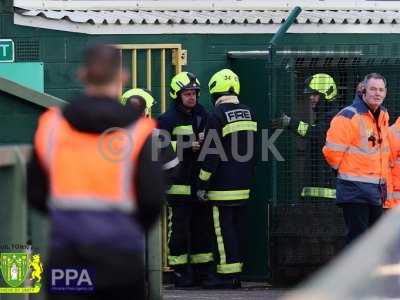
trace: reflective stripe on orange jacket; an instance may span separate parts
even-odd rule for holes
[[[385,197],[389,158],[388,126],[389,116],[385,108],[381,107],[379,117],[377,122],[365,103],[361,98],[357,96],[352,105],[341,110],[334,118],[327,133],[326,143],[323,149],[323,153],[330,166],[338,171],[337,182],[337,202],[364,202],[379,205]]]
[[[39,158],[44,168],[48,172],[50,180],[50,200],[51,206],[60,209],[71,209],[100,210],[115,209],[126,212],[133,212],[136,208],[136,197],[133,176],[139,154],[146,140],[150,135],[156,124],[153,120],[145,118],[140,119],[127,129],[110,130],[107,134],[102,135],[77,131],[64,119],[58,108],[51,108],[41,116],[35,138],[35,147]]]
[[[398,118],[395,123],[389,129],[389,140],[391,152],[391,160],[388,179],[388,194],[387,199],[384,203],[384,208],[392,208],[400,204],[400,118]]]

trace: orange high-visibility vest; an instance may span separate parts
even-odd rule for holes
[[[332,121],[326,137],[326,143],[322,150],[326,160],[332,168],[338,170],[338,178],[343,180],[375,184],[382,184],[386,183],[388,171],[389,156],[388,127],[388,123],[389,117],[387,111],[382,109],[378,120],[379,130],[372,114],[369,110],[365,112],[358,112],[355,106],[348,106],[336,115]]]
[[[102,134],[88,133],[75,130],[62,115],[61,111],[57,108],[51,108],[40,117],[37,131],[34,139],[35,149],[42,166],[48,172],[50,184],[50,195],[49,199],[51,207],[59,209],[103,210],[114,209],[130,213],[136,210],[136,193],[133,176],[142,147],[156,125],[154,121],[148,118],[142,118],[138,120],[130,127],[125,129],[119,128],[113,128]]]
[[[388,194],[387,199],[384,203],[384,208],[392,208],[400,204],[400,118],[398,118],[395,123],[389,129],[389,140],[391,152],[391,162],[389,171],[388,190]]]

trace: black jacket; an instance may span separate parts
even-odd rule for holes
[[[216,106],[214,110],[210,115],[210,118],[206,128],[206,136],[203,151],[210,143],[210,148],[218,149],[218,153],[208,153],[202,163],[201,168],[197,180],[197,188],[201,190],[207,190],[209,201],[216,205],[239,205],[244,203],[249,197],[252,180],[254,174],[255,150],[255,133],[257,126],[253,113],[250,108],[243,104],[237,103],[223,103]],[[212,139],[210,135],[214,135]],[[220,140],[220,147],[218,144]]]
[[[305,171],[306,175],[303,182],[303,187],[308,187],[335,188],[335,175],[330,166],[326,162],[322,153],[322,149],[325,144],[326,133],[329,128],[331,121],[338,111],[335,105],[335,102],[328,102],[323,99],[321,99],[317,104],[314,110],[315,114],[315,120],[314,124],[292,118],[290,122],[289,129],[294,132],[302,138],[306,140],[306,156]]]
[[[175,102],[170,108],[170,109],[159,117],[159,128],[168,132],[171,138],[171,141],[177,151],[178,157],[180,161],[177,175],[170,190],[167,192],[168,196],[167,198],[170,203],[183,203],[189,201],[196,201],[196,197],[194,197],[195,176],[199,168],[199,165],[197,159],[199,152],[194,152],[190,146],[184,148],[180,158],[179,148],[181,147],[176,142],[185,142],[189,143],[191,138],[193,140],[198,140],[199,133],[204,131],[208,116],[206,111],[199,103],[189,112],[186,111],[179,102]]]

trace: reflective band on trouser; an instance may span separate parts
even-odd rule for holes
[[[219,191],[208,191],[208,196],[209,200],[228,200],[226,201],[233,200],[245,200],[249,198],[250,194],[250,190],[248,189],[246,190],[239,190]]]
[[[377,184],[384,183],[385,183],[385,180],[381,178],[377,177],[358,176],[355,176],[343,173],[339,173],[337,177],[344,180],[360,182]]]
[[[175,152],[176,152],[177,142],[178,141],[171,141],[171,145],[174,151]]]
[[[233,263],[227,264],[226,261],[226,255],[224,242],[221,229],[219,209],[217,206],[213,206],[213,218],[214,228],[217,240],[217,245],[219,256],[219,262],[217,265],[217,273],[225,274],[234,273],[239,273],[242,271],[243,263]]]
[[[213,206],[213,221],[217,242],[217,247],[219,255],[219,263],[220,263],[217,267],[217,269],[219,265],[226,265],[226,256],[224,243],[221,228],[220,221],[220,217],[219,210],[217,206]]]
[[[329,188],[313,187],[304,187],[302,190],[301,196],[304,197],[314,197],[323,198],[336,199],[336,190],[334,189]]]
[[[169,246],[172,234],[173,229],[172,231],[173,226],[172,222],[173,216],[173,211],[171,207],[169,206],[167,207],[168,211],[168,224],[167,241],[167,251],[169,255]]]
[[[175,135],[190,135],[194,133],[193,130],[192,125],[188,125],[186,126],[178,126],[173,129],[172,134]]]
[[[257,131],[257,122],[251,121],[236,121],[238,122],[230,123],[228,124],[223,127],[222,132],[223,137],[231,133],[239,131]]]
[[[200,171],[199,178],[204,181],[208,181],[210,178],[212,174],[212,173],[205,171],[202,169]]]
[[[223,274],[238,273],[242,272],[243,267],[243,263],[233,263],[231,264],[217,265],[217,273]]]
[[[307,133],[309,126],[309,124],[302,121],[300,121],[297,129],[297,133],[302,136],[305,136]]]
[[[187,264],[188,262],[188,254],[182,254],[184,255],[176,256],[168,256],[168,259],[169,265],[176,265]]]
[[[191,187],[188,185],[172,185],[170,189],[167,192],[167,194],[172,195],[191,195]]]
[[[190,255],[190,261],[192,264],[196,264],[207,263],[213,261],[213,254],[211,253],[200,253],[198,254]]]

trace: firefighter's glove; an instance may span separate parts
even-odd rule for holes
[[[290,126],[291,117],[287,116],[285,113],[281,113],[283,114],[278,118],[272,119],[271,124],[271,128],[274,129],[284,129]]]
[[[199,201],[204,202],[208,201],[208,197],[207,192],[206,190],[197,190],[196,195]]]

